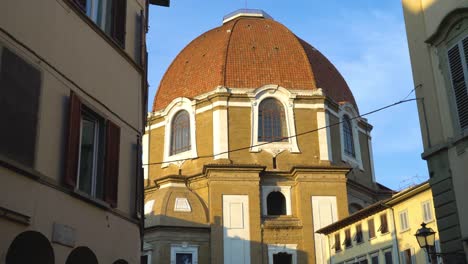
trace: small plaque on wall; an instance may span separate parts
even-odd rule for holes
[[[52,242],[60,244],[66,246],[70,247],[74,247],[75,246],[76,238],[76,233],[75,229],[69,226],[62,224],[58,223],[54,223],[53,227]]]

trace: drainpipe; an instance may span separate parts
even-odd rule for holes
[[[395,247],[397,250],[397,263],[401,264],[400,259],[400,253],[398,239],[396,226],[396,222],[394,210],[392,207],[386,204],[381,204],[388,209],[392,210],[391,211],[393,223],[393,233],[394,241],[393,243]]]

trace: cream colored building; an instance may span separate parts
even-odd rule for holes
[[[146,86],[145,39],[148,5],[145,0],[1,0],[0,5],[0,118],[3,124],[0,133],[0,263],[140,263],[140,228],[143,203],[137,196],[143,186],[138,172],[139,142],[144,129],[147,91]]]
[[[226,16],[221,25],[202,34],[185,47],[174,60],[161,81],[143,139],[145,172],[145,253],[155,263],[326,263],[329,251],[326,246],[326,238],[315,231],[354,212],[390,195],[390,190],[375,182],[372,155],[371,125],[363,118],[359,118],[359,111],[351,91],[337,69],[317,50],[260,10],[241,10]]]
[[[422,158],[426,160],[428,164],[431,186],[434,197],[434,203],[438,218],[437,223],[440,231],[442,252],[447,254],[446,258],[448,262],[453,263],[457,262],[466,263],[468,254],[468,195],[466,191],[468,184],[468,156],[467,152],[468,140],[468,0],[402,0],[403,6],[416,95],[419,99],[418,108],[424,147]]]
[[[367,264],[376,264],[380,263],[389,264],[395,263],[410,264],[417,264],[430,263],[426,251],[420,248],[414,235],[421,226],[421,223],[426,223],[428,228],[432,228],[436,233],[435,249],[439,252],[440,246],[432,199],[432,195],[429,183],[426,182],[397,193],[388,199],[374,204],[318,231],[320,233],[326,234],[328,238],[328,245],[331,253],[330,264],[346,264],[350,263]],[[442,263],[440,256],[437,263]]]

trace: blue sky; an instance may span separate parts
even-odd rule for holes
[[[247,7],[262,9],[303,39],[321,51],[338,69],[344,77],[353,92],[361,114],[403,99],[413,89],[413,85],[401,3],[397,0],[378,1],[374,0],[342,0],[272,1],[248,0]],[[150,7],[150,30],[148,36],[149,66],[149,105],[150,109],[159,83],[168,66],[179,52],[192,40],[207,30],[221,25],[223,16],[237,9],[245,7],[245,0],[198,1],[192,0],[172,0],[169,8],[154,6]],[[396,190],[404,188],[411,184],[420,182],[428,178],[426,163],[421,159],[420,155],[423,149],[416,107],[415,103],[411,102],[368,116],[368,120],[374,127],[372,132],[375,170],[378,181]]]

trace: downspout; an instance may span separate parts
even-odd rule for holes
[[[396,226],[396,222],[394,210],[391,206],[382,203],[382,205],[388,209],[392,210],[391,211],[393,223],[393,229],[394,241],[393,243],[395,247],[397,250],[397,263],[400,263],[400,253],[398,239]]]

